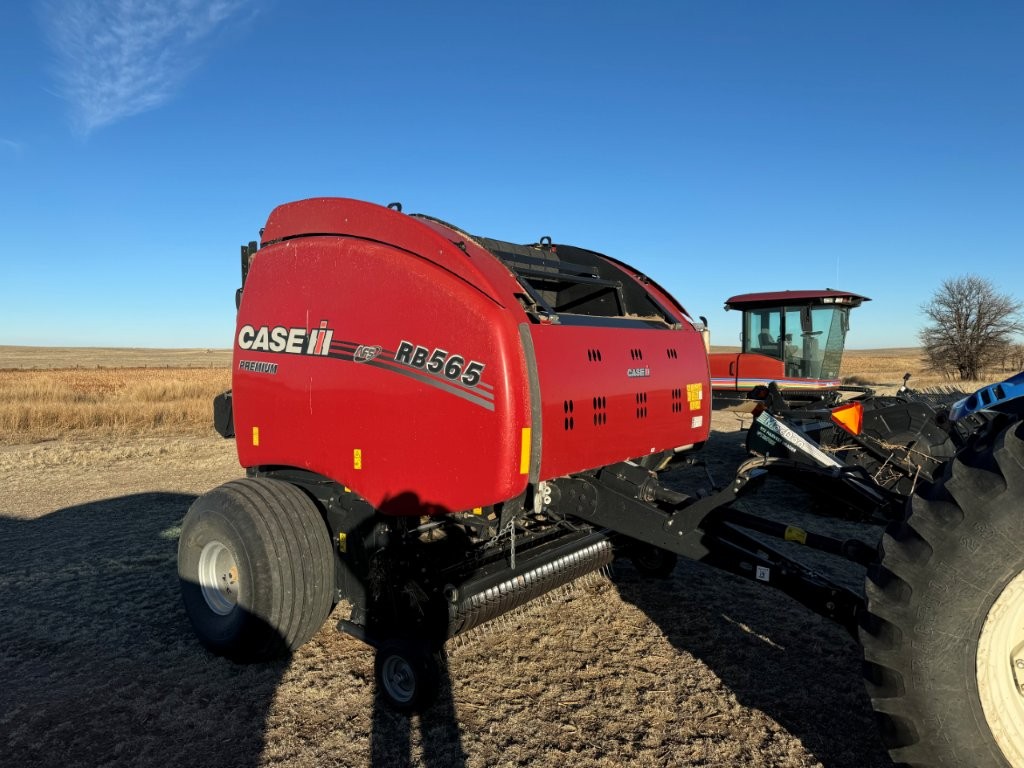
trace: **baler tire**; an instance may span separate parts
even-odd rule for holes
[[[439,690],[443,660],[440,652],[433,652],[425,645],[411,640],[393,639],[384,641],[377,650],[375,660],[375,675],[377,691],[388,707],[398,712],[408,714],[420,712],[429,707],[436,699]]]
[[[238,661],[261,661],[281,657],[298,648],[316,633],[331,610],[334,594],[334,557],[328,529],[314,502],[298,487],[279,480],[256,478],[231,481],[196,499],[184,518],[178,550],[178,574],[185,610],[201,643],[213,652]]]
[[[886,746],[897,765],[987,768],[1024,768],[1024,699],[1021,695],[1024,684],[1024,422],[1017,421],[978,440],[946,465],[939,481],[912,496],[905,521],[892,524],[883,537],[881,562],[869,569],[866,585],[867,609],[861,621],[860,637],[865,653],[864,675]]]

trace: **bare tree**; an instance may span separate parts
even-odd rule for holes
[[[1010,371],[1024,371],[1024,343],[1016,343],[1011,346],[1010,363]]]
[[[1006,353],[1014,335],[1024,331],[1020,315],[1023,304],[1009,295],[999,293],[989,280],[973,275],[946,279],[922,309],[930,323],[918,333],[926,358],[933,369],[951,375],[956,375],[962,380],[976,380],[986,366],[1001,359]]]

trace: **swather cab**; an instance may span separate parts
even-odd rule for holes
[[[846,335],[849,329],[849,312],[870,299],[848,292],[827,289],[753,293],[734,296],[725,301],[726,310],[739,309],[742,313],[741,352],[713,353],[709,357],[715,406],[720,407],[740,402],[755,388],[774,382],[790,401],[812,401],[825,399],[838,390],[841,384],[839,376]]]

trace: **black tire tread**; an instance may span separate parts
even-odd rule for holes
[[[313,636],[323,623],[330,609],[333,595],[333,582],[329,568],[333,557],[325,524],[315,504],[296,486],[277,480],[258,478],[249,481],[252,487],[258,489],[262,504],[255,507],[265,518],[268,528],[277,533],[278,537],[272,541],[281,545],[283,561],[293,566],[284,570],[286,577],[291,577],[291,584],[278,595],[279,600],[278,611],[282,618],[281,632],[284,643],[289,650],[295,650]],[[277,515],[272,513],[275,507],[284,514]],[[295,596],[290,601],[288,594]]]
[[[295,650],[313,636],[324,622],[332,605],[334,592],[333,553],[327,527],[315,503],[299,488],[283,481],[265,478],[247,478],[229,482],[211,491],[204,499],[203,514],[219,518],[221,524],[234,531],[236,540],[255,540],[256,550],[245,555],[249,559],[264,557],[271,588],[252,598],[260,603],[256,616],[266,624],[266,631],[246,633],[246,647],[220,649],[228,655],[247,660],[271,659]]]
[[[928,703],[922,701],[922,692],[915,690],[909,676],[914,631],[919,631],[928,606],[918,602],[927,599],[929,580],[935,578],[937,553],[947,557],[954,548],[971,547],[970,538],[980,526],[988,526],[985,516],[1008,504],[1004,496],[1009,489],[1019,514],[1020,500],[1024,498],[1024,424],[1018,422],[998,433],[991,429],[946,465],[942,475],[932,487],[920,490],[910,499],[906,521],[891,525],[882,539],[880,562],[869,569],[866,585],[867,609],[861,621],[860,636],[864,651],[864,676],[884,742],[898,766],[954,766],[963,761],[935,744],[941,739],[928,736],[929,718]],[[1006,765],[986,748],[978,747],[970,759],[975,767]],[[988,592],[983,585],[972,585],[980,602]]]

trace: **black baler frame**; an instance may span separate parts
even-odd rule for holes
[[[637,540],[779,589],[815,612],[839,623],[854,636],[865,598],[764,542],[765,537],[799,544],[864,566],[874,560],[875,550],[857,539],[842,540],[791,524],[782,523],[739,510],[731,503],[775,472],[788,481],[800,476],[803,486],[842,491],[860,507],[860,521],[881,523],[898,515],[890,494],[878,492],[860,468],[838,467],[833,471],[822,471],[807,464],[757,459],[745,463],[729,486],[703,498],[690,497],[664,487],[653,472],[631,462],[612,465],[591,476],[560,479],[547,484],[552,500],[551,511],[565,513]]]

